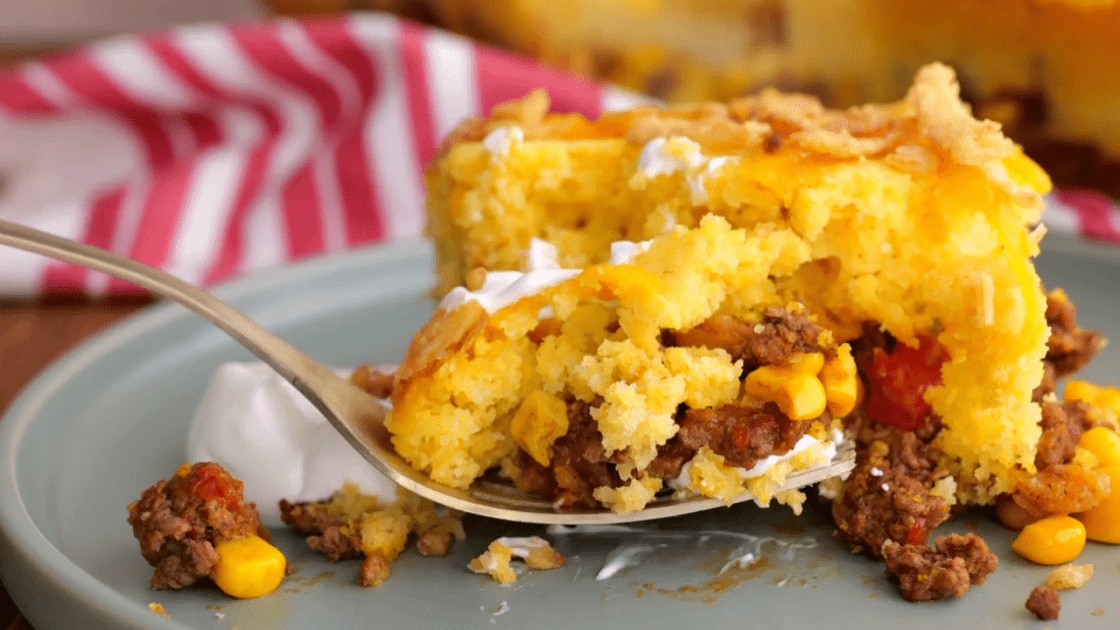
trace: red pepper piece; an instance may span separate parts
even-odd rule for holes
[[[933,338],[919,335],[919,346],[915,348],[899,342],[890,355],[878,348],[874,351],[871,368],[868,377],[869,392],[867,410],[869,417],[877,422],[911,432],[929,421],[933,414],[931,406],[922,398],[927,389],[941,384],[941,366],[949,357],[947,350]]]
[[[195,465],[188,476],[193,476],[188,485],[188,492],[207,501],[213,501],[223,505],[228,509],[233,510],[237,509],[242,496],[243,483],[234,478],[219,465],[211,462],[204,462]]]

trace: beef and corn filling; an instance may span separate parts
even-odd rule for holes
[[[788,229],[752,237],[717,217],[708,217],[695,230],[677,229],[653,240],[629,262],[563,272],[557,284],[537,289],[508,304],[486,310],[481,297],[440,309],[415,338],[395,378],[389,427],[396,448],[412,465],[442,483],[463,488],[493,467],[522,485],[571,506],[603,505],[620,512],[641,509],[673,479],[673,489],[729,500],[747,489],[759,500],[801,505],[801,492],[779,492],[787,475],[833,458],[833,421],[851,411],[859,391],[852,354],[798,302],[783,303],[774,288],[774,276],[793,271],[785,260],[799,248]],[[765,459],[765,470],[750,470]]]
[[[732,315],[717,315],[686,331],[664,331],[661,336],[663,346],[721,349],[742,366],[740,400],[716,407],[692,408],[683,403],[674,415],[678,432],[657,450],[657,455],[640,474],[665,481],[677,480],[690,462],[703,452],[702,459],[718,455],[724,468],[751,470],[765,457],[788,454],[810,430],[822,439],[835,417],[842,417],[852,410],[859,392],[854,360],[847,345],[837,346],[831,336],[813,322],[804,311],[770,307],[759,324],[752,324]],[[514,460],[515,480],[520,488],[553,498],[558,507],[598,507],[595,488],[617,488],[623,484],[616,465],[624,461],[603,449],[603,437],[591,412],[593,405],[577,400],[564,400],[542,391],[530,395],[514,415],[510,430],[521,449]],[[719,494],[725,498],[733,497],[734,485]]]

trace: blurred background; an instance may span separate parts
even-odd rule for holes
[[[816,94],[832,106],[899,99],[919,66],[931,61],[948,62],[958,70],[965,98],[974,104],[979,115],[997,120],[1064,186],[1087,187],[1120,196],[1120,108],[1113,105],[1120,101],[1120,7],[1115,0],[957,0],[387,0],[194,0],[186,3],[155,0],[0,0],[0,59],[12,60],[117,33],[142,31],[201,21],[228,21],[270,16],[324,16],[356,11],[386,11],[543,61],[549,65],[672,101],[726,98],[772,86]]]

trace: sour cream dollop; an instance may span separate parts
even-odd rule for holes
[[[244,494],[247,501],[255,502],[263,523],[269,526],[281,526],[278,503],[282,497],[294,502],[324,499],[348,481],[356,483],[363,492],[377,496],[385,502],[396,500],[396,485],[360,456],[311,404],[289,383],[264,363],[229,363],[221,366],[214,373],[189,427],[186,451],[187,461],[216,461],[244,483]]]
[[[440,308],[450,311],[469,301],[476,301],[489,313],[493,313],[522,299],[535,294],[546,288],[557,285],[579,274],[581,270],[561,268],[557,262],[557,251],[554,245],[540,239],[533,238],[523,258],[524,271],[500,271],[488,272],[480,289],[471,291],[464,287],[457,287],[447,294],[440,303]],[[629,264],[637,254],[649,249],[651,241],[634,242],[628,241],[616,241],[611,244],[610,264]]]

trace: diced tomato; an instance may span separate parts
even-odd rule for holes
[[[235,510],[242,498],[243,483],[234,478],[219,465],[211,462],[205,462],[194,465],[193,477],[189,482],[187,488],[190,493],[201,498],[206,501],[213,501],[224,505],[227,509]]]
[[[907,531],[907,543],[916,545],[925,543],[929,533],[925,529],[925,518],[918,517],[916,523]]]
[[[869,387],[867,410],[869,417],[877,422],[909,431],[913,431],[931,419],[933,411],[923,397],[928,388],[941,384],[941,366],[949,358],[947,350],[933,338],[920,335],[918,348],[899,343],[890,354],[878,349],[874,351],[871,368],[868,375]]]

